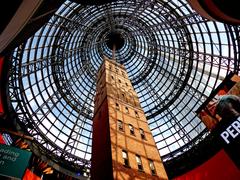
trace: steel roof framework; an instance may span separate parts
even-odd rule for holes
[[[70,166],[81,165],[89,165],[91,157],[93,104],[96,86],[96,73],[102,62],[102,56],[112,57],[112,52],[107,45],[108,35],[114,31],[120,33],[124,39],[124,46],[116,51],[116,60],[125,66],[134,87],[139,96],[140,101],[148,119],[149,125],[161,155],[164,161],[170,160],[191,148],[208,134],[203,124],[196,115],[195,111],[230,71],[234,72],[239,74],[239,27],[209,21],[201,17],[193,11],[184,0],[177,1],[173,0],[163,1],[158,0],[146,1],[138,0],[136,1],[120,1],[98,6],[88,6],[66,1],[49,21],[33,36],[14,50],[11,57],[12,65],[10,71],[9,91],[11,102],[20,122],[25,125],[23,128],[35,138],[35,142],[42,152],[49,155],[58,162],[70,162]]]

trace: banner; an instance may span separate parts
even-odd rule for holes
[[[4,140],[3,136],[0,132],[0,144],[6,144]]]
[[[21,179],[27,167],[32,153],[28,151],[17,148],[11,146],[5,145],[0,144],[0,174],[4,176],[16,178]]]
[[[4,112],[2,98],[3,98],[2,95],[2,87],[1,89],[2,83],[2,75],[4,58],[0,56],[0,114],[1,116]]]
[[[207,161],[190,171],[182,175],[175,178],[172,179],[174,180],[239,180],[240,178],[240,170],[236,167],[228,156],[224,151],[225,150],[220,150],[219,152]]]
[[[27,169],[23,177],[23,180],[40,180],[42,179],[31,171],[32,170]]]
[[[216,141],[219,141],[225,151],[239,169],[240,171],[240,117],[239,117],[235,119],[223,119],[217,126],[213,131],[216,135],[217,137]]]
[[[217,123],[219,123],[219,121],[221,121],[223,113],[226,117],[229,113],[233,112],[235,107],[230,107],[231,105],[229,105],[233,98],[237,98],[235,97],[234,96],[238,96],[240,99],[240,77],[235,74],[231,73],[230,73],[217,88],[213,92],[207,100],[196,112],[198,116],[210,131],[215,128]],[[233,110],[229,110],[225,112],[221,111],[224,109],[232,109]],[[222,107],[227,104],[229,107]],[[217,105],[218,105],[218,110],[216,109]],[[220,105],[217,104],[221,103]],[[232,95],[234,95],[233,96],[229,96]],[[227,119],[229,119],[228,116]]]

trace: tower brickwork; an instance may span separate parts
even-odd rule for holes
[[[126,71],[123,65],[121,65],[115,61],[105,58],[104,62],[100,68],[98,74],[93,123],[93,138],[92,161],[91,173],[92,179],[150,179],[168,179],[157,148],[147,123],[147,121],[139,102],[138,96],[133,87],[129,79]]]

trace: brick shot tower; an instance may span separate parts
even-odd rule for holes
[[[91,176],[92,180],[109,180],[113,179],[117,180],[158,179],[168,179],[168,178],[155,143],[147,123],[147,121],[139,102],[138,96],[134,90],[123,65],[121,65],[115,61],[105,58],[98,72],[97,85],[95,100],[95,105],[93,123],[93,138],[92,153]]]

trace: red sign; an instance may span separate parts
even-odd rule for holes
[[[0,144],[6,144],[2,135],[1,133],[0,136]]]
[[[235,165],[225,152],[224,150],[221,150],[214,156],[206,162],[203,164],[181,176],[173,179],[175,180],[239,180],[240,178],[240,171]]]
[[[4,58],[2,57],[0,57],[0,86],[1,88],[2,75],[3,71],[2,73],[3,67]],[[2,98],[2,91],[0,87],[0,115],[4,113],[3,105]]]
[[[23,180],[41,180],[41,178],[28,169],[27,168],[23,177]]]

